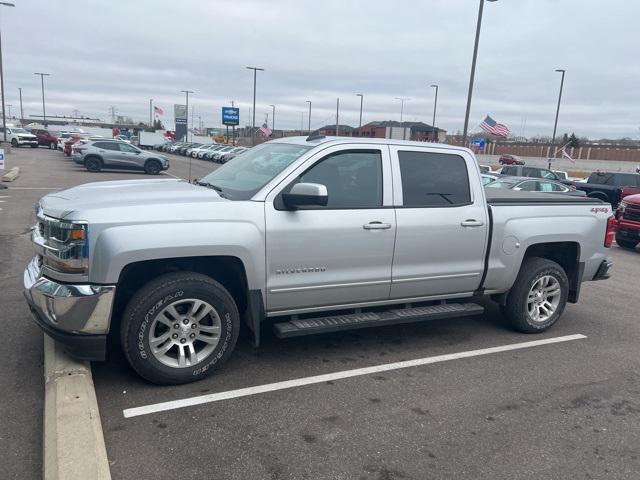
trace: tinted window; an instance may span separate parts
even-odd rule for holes
[[[502,174],[509,175],[517,175],[517,167],[513,166],[504,166],[501,171]]]
[[[448,154],[410,151],[398,151],[403,193],[403,206],[422,207],[435,207],[468,204],[470,200],[470,194],[468,174],[465,161],[461,156]]]
[[[559,184],[554,183],[550,183],[551,187],[552,187],[552,191],[559,192],[563,192],[567,191],[567,188]]]
[[[541,171],[538,169],[530,167],[523,167],[522,170],[522,176],[537,178],[541,178]]]
[[[328,205],[324,208],[374,208],[382,205],[382,167],[380,151],[373,150],[371,151],[345,151],[330,155],[319,162],[299,177],[299,182],[324,184],[327,188],[328,194]]]
[[[132,153],[137,153],[138,149],[128,144],[124,143],[118,143],[119,148],[121,152]]]
[[[96,148],[107,150],[112,150],[117,151],[118,147],[116,143],[112,142],[96,142],[92,145]]]
[[[524,191],[537,191],[538,189],[538,182],[534,181],[526,181],[524,182],[523,182],[517,186],[518,189]]]
[[[541,179],[542,178],[552,179],[554,180],[558,179],[558,176],[553,172],[549,170],[544,169],[540,169],[539,171]]]

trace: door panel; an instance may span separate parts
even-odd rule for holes
[[[328,148],[310,158],[269,194],[265,203],[267,264],[267,308],[270,312],[321,306],[347,304],[388,299],[391,279],[391,267],[396,226],[395,214],[392,204],[389,155],[387,147],[358,144],[347,154],[344,145]],[[327,185],[329,199],[328,206],[309,209],[285,210],[279,200],[279,195],[299,180]],[[374,169],[356,157],[363,152],[375,152],[379,157],[380,169]],[[372,191],[367,185],[379,185],[381,190]]]
[[[392,275],[391,298],[401,298],[460,293],[474,291],[480,284],[483,268],[488,229],[488,221],[484,199],[484,195],[474,159],[461,155],[444,154],[441,150],[416,147],[399,147],[391,147],[392,166],[394,174],[394,202],[397,206],[396,211],[397,228]]]

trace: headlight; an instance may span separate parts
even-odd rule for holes
[[[33,229],[32,239],[43,259],[43,264],[55,271],[68,274],[88,274],[89,245],[88,240],[88,223],[79,221],[64,221],[42,215],[38,215],[39,222]]]

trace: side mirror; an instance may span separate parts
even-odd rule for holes
[[[520,187],[514,187],[513,190],[521,191],[523,189]]]
[[[313,183],[296,183],[288,193],[283,193],[282,198],[285,205],[290,208],[294,209],[301,206],[310,206],[314,205],[321,206],[326,206],[328,201],[328,193],[325,185]]]

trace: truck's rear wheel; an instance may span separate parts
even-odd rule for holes
[[[634,240],[626,239],[619,236],[616,236],[616,242],[620,247],[628,249],[634,249],[639,242]]]
[[[126,307],[121,326],[121,342],[126,357],[135,371],[149,381],[159,384],[180,384],[198,380],[208,375],[227,360],[235,346],[240,326],[239,314],[234,300],[223,286],[211,278],[201,274],[190,272],[177,272],[164,275],[148,283],[135,294]]]
[[[568,278],[562,267],[555,262],[544,258],[531,257],[524,260],[515,283],[507,298],[506,307],[503,311],[514,328],[525,333],[536,333],[543,332],[554,324],[561,315],[566,305],[569,288]]]

